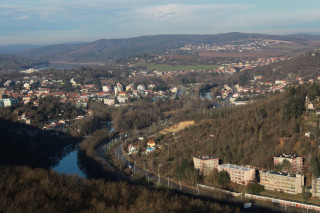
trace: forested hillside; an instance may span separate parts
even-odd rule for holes
[[[305,100],[307,95],[314,98],[320,95],[319,85],[315,84],[289,88],[285,93],[275,94],[265,100],[258,101],[249,105],[217,110],[204,110],[198,118],[205,117],[205,119],[199,120],[192,126],[173,135],[169,134],[163,137],[156,138],[157,142],[164,145],[164,149],[153,154],[154,165],[162,164],[162,168],[170,168],[168,171],[170,176],[182,175],[189,178],[193,175],[181,174],[180,170],[185,159],[191,164],[193,156],[206,155],[208,154],[220,158],[223,163],[232,163],[240,165],[245,165],[249,164],[254,166],[273,169],[273,156],[283,153],[289,153],[301,155],[306,157],[306,163],[308,164],[308,158],[317,148],[320,142],[317,128],[311,127],[311,131],[315,136],[308,139],[304,134],[308,129],[304,117],[306,113]],[[191,171],[185,169],[182,173]]]
[[[22,57],[10,55],[1,55],[0,53],[0,71],[18,71],[29,68],[35,66],[46,66],[48,63],[44,61],[34,60],[32,60]]]

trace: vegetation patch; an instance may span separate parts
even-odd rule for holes
[[[184,122],[179,122],[179,123],[172,126],[161,131],[160,130],[160,134],[162,134],[175,133],[180,131],[186,128],[195,124],[195,121],[182,121]]]
[[[199,64],[183,65],[179,65],[161,64],[138,64],[141,66],[146,66],[146,69],[152,71],[158,70],[161,71],[169,71],[192,70],[211,70],[215,69],[219,67],[218,65],[205,65]]]

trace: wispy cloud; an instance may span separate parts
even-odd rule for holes
[[[47,41],[48,39],[67,40],[74,38],[81,40],[117,37],[125,37],[150,34],[191,33],[215,33],[235,31],[268,32],[292,31],[306,29],[310,32],[319,31],[320,15],[320,0],[304,0],[308,3],[297,0],[270,0],[266,1],[248,0],[196,0],[163,0],[159,1],[149,0],[54,0],[0,0],[0,36],[7,35],[6,40],[15,37],[24,40],[34,38],[36,42],[40,39]]]
[[[136,18],[148,19],[165,20],[169,20],[173,21],[182,20],[185,18],[191,19],[189,17],[197,19],[202,16],[212,15],[216,16],[220,14],[226,14],[232,11],[237,10],[243,10],[248,9],[253,7],[252,5],[236,4],[204,4],[200,5],[180,4],[168,4],[166,5],[161,5],[157,6],[138,9],[133,10],[133,16]]]
[[[16,20],[22,20],[27,19],[30,17],[26,15],[22,15],[14,18]]]

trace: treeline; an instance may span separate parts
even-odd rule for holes
[[[198,199],[176,194],[166,190],[147,189],[143,187],[130,185],[123,182],[105,182],[101,180],[85,180],[75,176],[61,176],[55,172],[39,169],[31,169],[27,167],[20,167],[0,166],[0,211],[3,212],[240,212],[240,208],[220,204],[213,201],[205,201]]]
[[[53,132],[48,132],[37,129],[23,124],[2,119],[0,119],[0,132],[1,136],[0,145],[0,164],[11,165],[27,165],[34,168],[38,167],[45,168],[51,168],[55,166],[67,153],[73,150],[78,140],[77,138],[63,137],[52,135]]]
[[[48,64],[48,62],[41,61],[37,60],[32,60],[22,57],[10,55],[6,55],[0,54],[0,71],[17,71],[30,68],[30,67],[39,66],[47,66]]]
[[[97,152],[97,148],[104,143],[108,142],[111,138],[113,134],[110,134],[108,129],[101,129],[94,132],[88,137],[81,142],[78,152],[79,165],[81,169],[85,171],[86,175],[89,179],[100,179],[102,178],[109,181],[114,180],[124,180],[123,175],[119,173],[113,168],[107,166],[105,161],[99,156]],[[104,153],[101,154],[104,155]]]
[[[90,101],[89,104],[88,108],[92,113],[92,115],[84,116],[84,118],[82,119],[77,120],[69,126],[70,134],[74,136],[85,136],[90,134],[96,130],[99,129],[104,128],[108,128],[106,125],[107,122],[111,121],[111,116],[108,108],[103,103],[92,101]]]

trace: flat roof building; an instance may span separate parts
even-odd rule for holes
[[[230,177],[230,180],[238,184],[248,185],[251,181],[255,180],[255,169],[242,166],[235,165],[231,164],[222,164],[217,167],[217,169],[220,171],[227,171]]]
[[[194,167],[199,170],[200,173],[206,175],[215,168],[219,165],[219,158],[212,157],[208,155],[205,155],[201,156],[193,157],[193,159]]]
[[[280,172],[272,171],[266,171],[260,170],[260,184],[264,186],[266,190],[271,190],[288,193],[295,194],[301,193],[304,185],[304,175],[298,174],[293,174]]]
[[[286,160],[290,162],[292,170],[292,173],[301,173],[303,169],[303,158],[299,156],[286,154],[281,154],[281,155],[274,157],[274,165],[278,165],[283,163],[284,160]],[[288,171],[283,171],[286,172]]]

